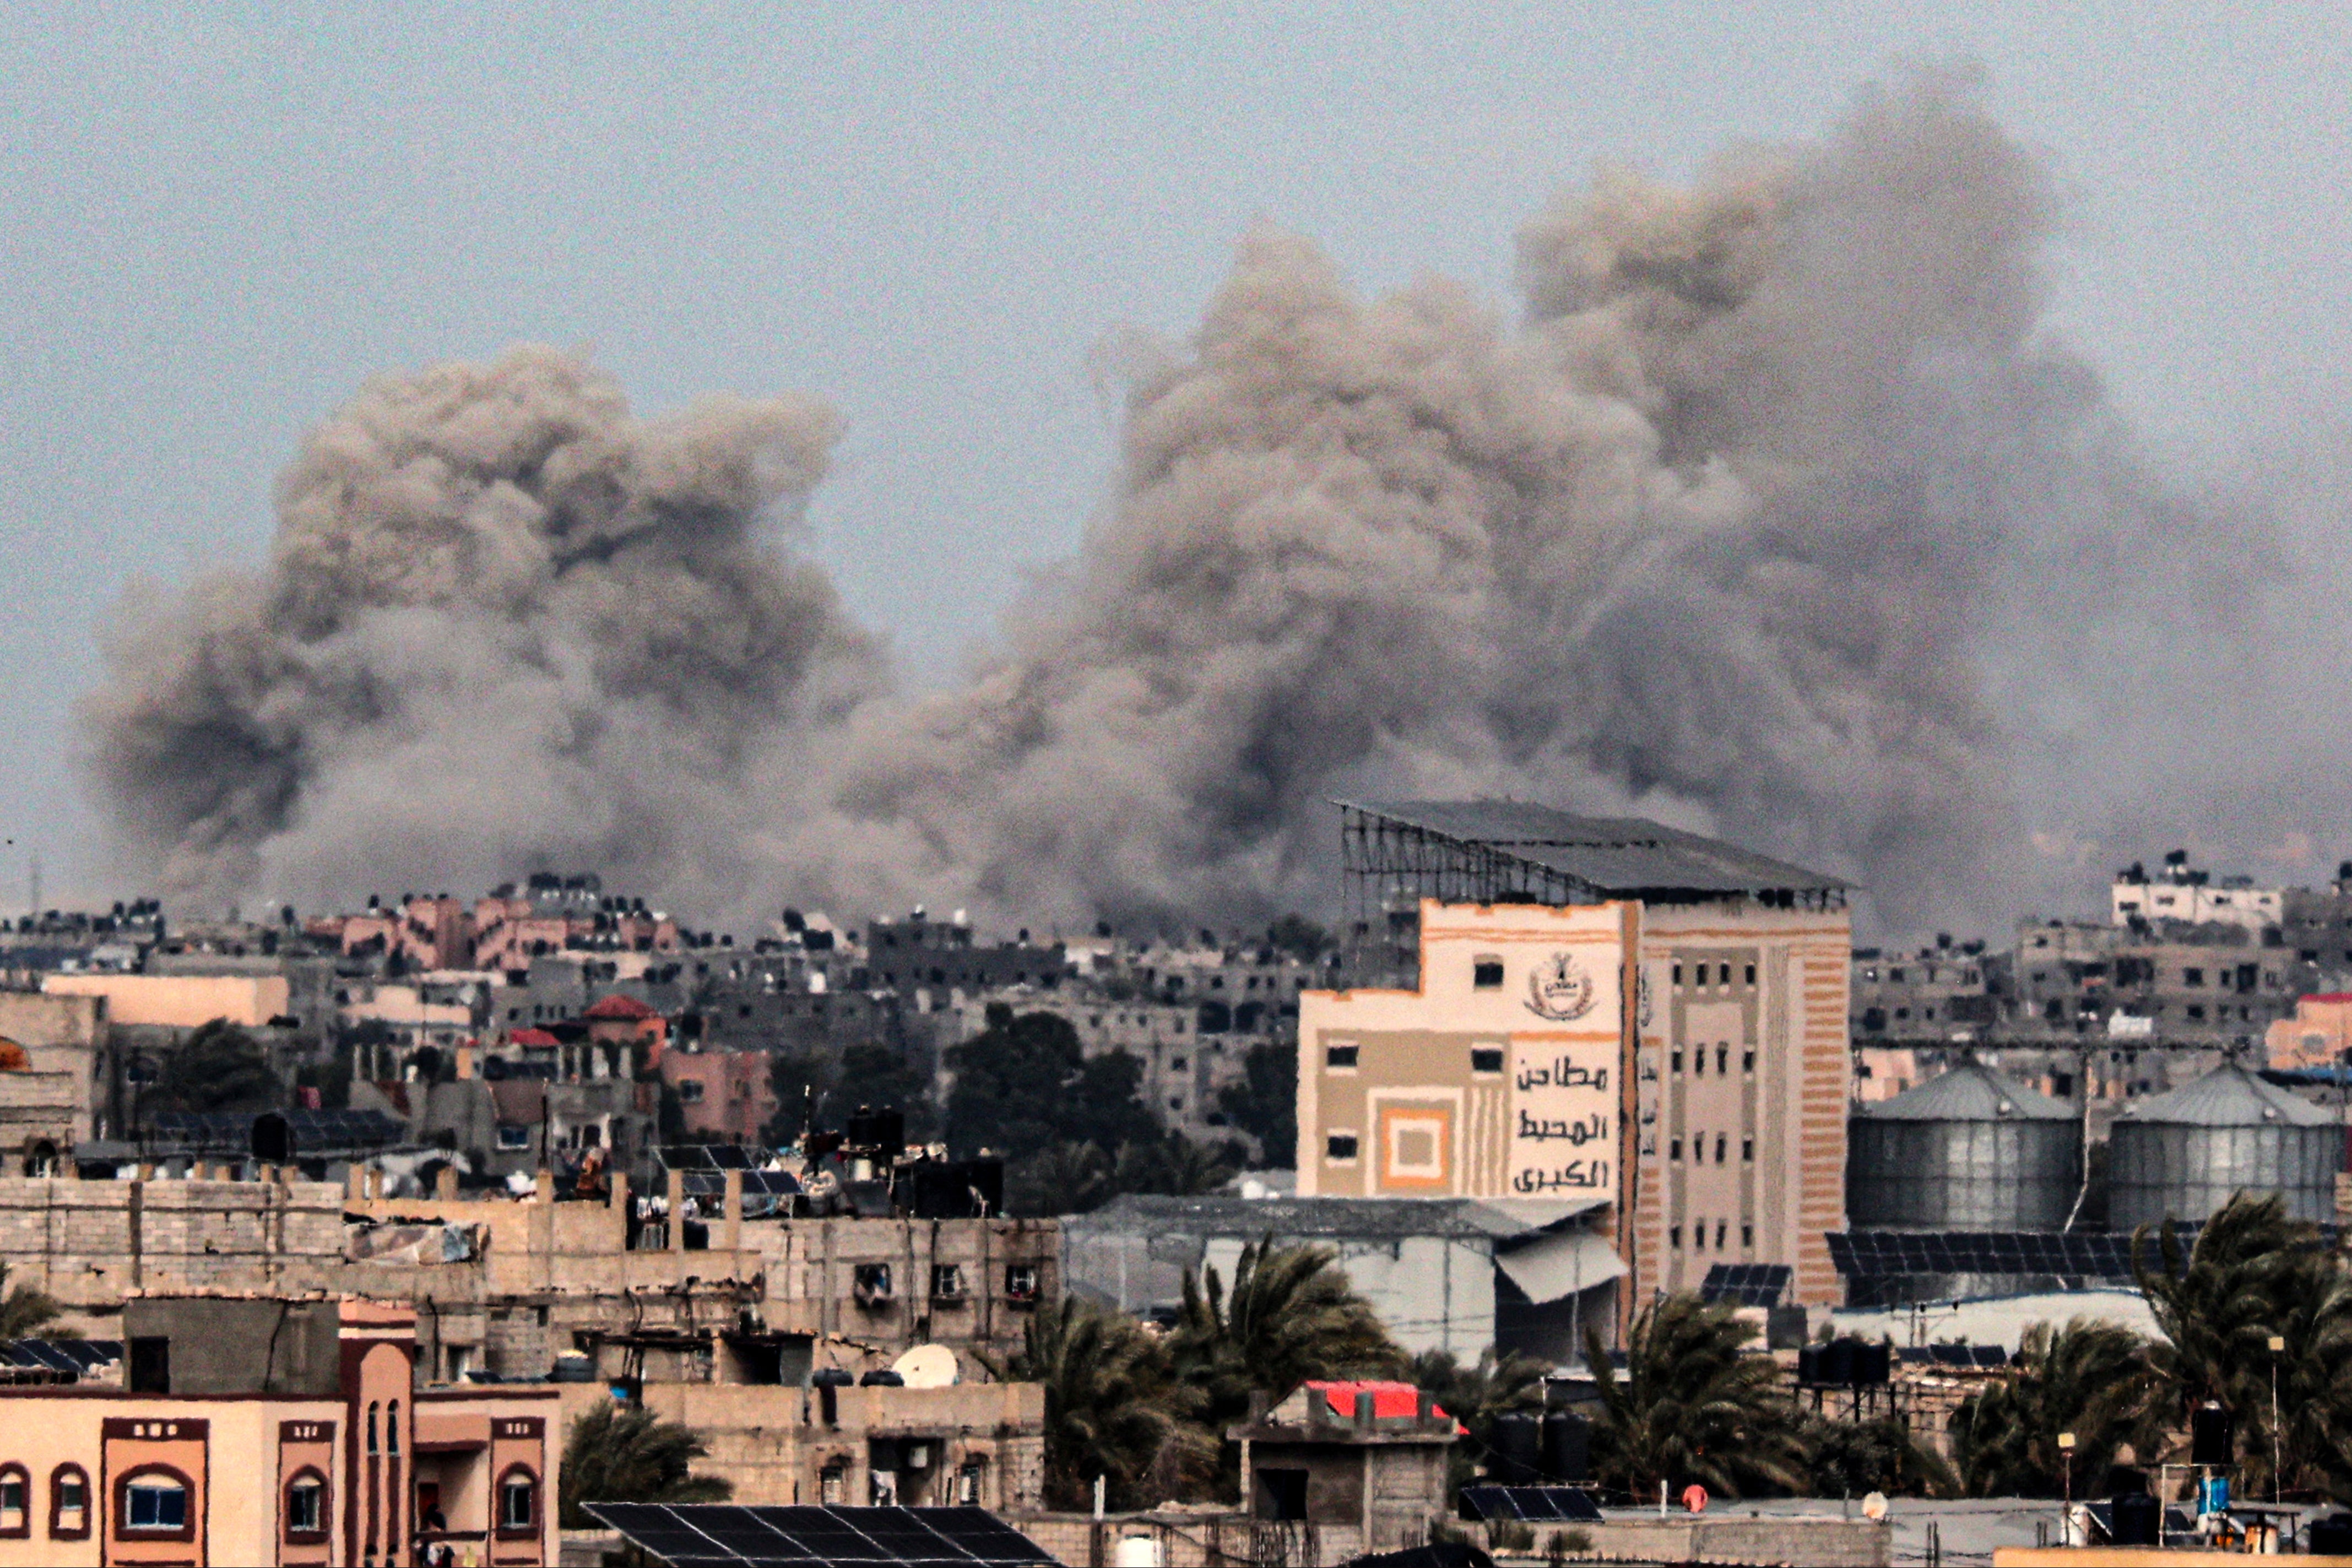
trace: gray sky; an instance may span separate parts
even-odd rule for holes
[[[952,671],[1028,570],[1067,553],[1106,484],[1114,422],[1088,365],[1121,329],[1182,334],[1249,219],[1262,214],[1316,235],[1366,288],[1441,271],[1507,302],[1517,226],[1601,158],[1674,175],[1731,141],[1811,135],[1866,81],[1909,59],[1979,58],[2005,122],[2045,153],[2074,204],[2055,323],[2101,366],[2148,443],[2186,476],[2292,452],[2315,423],[2342,431],[2352,340],[2348,12],[2336,5],[1362,5],[674,8],[663,18],[583,7],[13,7],[0,28],[0,132],[1,556],[0,676],[15,701],[0,792],[0,905],[20,904],[27,844],[46,856],[50,901],[137,893],[92,882],[68,717],[125,582],[259,559],[270,531],[269,486],[305,429],[373,371],[490,353],[517,339],[590,345],[648,410],[712,390],[812,392],[836,402],[850,432],[814,513],[811,548],[919,681]]]

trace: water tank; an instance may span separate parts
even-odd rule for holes
[[[2001,1232],[2058,1230],[2063,1227],[2081,1186],[2081,1134],[2078,1114],[2068,1105],[2011,1082],[1979,1064],[1969,1062],[1888,1101],[1858,1108],[1850,1119],[1847,1187],[1848,1223],[1854,1229]]]
[[[2264,1082],[2243,1067],[2230,1063],[2169,1093],[2127,1104],[2111,1127],[2109,1186],[2110,1228],[2126,1232],[2170,1218],[2200,1224],[2240,1191],[2284,1194],[2290,1218],[2327,1223],[2335,1220],[2335,1176],[2344,1165],[2345,1131],[2335,1114]]]

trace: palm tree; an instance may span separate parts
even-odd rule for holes
[[[1696,1481],[1718,1496],[1734,1497],[1759,1489],[1798,1490],[1805,1479],[1806,1451],[1800,1435],[1801,1414],[1781,1391],[1780,1368],[1769,1356],[1742,1354],[1756,1329],[1736,1318],[1728,1303],[1706,1303],[1693,1292],[1667,1295],[1642,1311],[1630,1328],[1625,1372],[1618,1374],[1594,1329],[1587,1327],[1587,1360],[1595,1375],[1603,1409],[1592,1430],[1595,1472],[1604,1484],[1639,1500],[1654,1497],[1661,1481],[1673,1490]]]
[[[1034,1217],[1059,1216],[1089,1212],[1116,1196],[1111,1162],[1098,1146],[1089,1142],[1064,1142],[1049,1145],[1013,1166],[1008,1173],[1008,1210]]]
[[[1179,1375],[1203,1396],[1202,1417],[1213,1434],[1246,1416],[1253,1393],[1276,1399],[1307,1380],[1389,1375],[1402,1370],[1405,1360],[1368,1303],[1356,1293],[1329,1249],[1303,1246],[1276,1247],[1270,1237],[1244,1248],[1236,1263],[1230,1295],[1213,1267],[1202,1280],[1186,1271],[1181,1310],[1169,1345]]]
[[[2076,1317],[2062,1328],[2039,1322],[2026,1330],[2012,1375],[1960,1405],[1950,1424],[1955,1458],[1966,1492],[1978,1496],[2057,1496],[2067,1486],[2069,1469],[2076,1492],[2100,1485],[2126,1443],[2143,1454],[2161,1438],[2160,1386],[2146,1340],[2119,1324]],[[2061,1433],[2075,1435],[2071,1462],[2058,1446]]]
[[[2146,1227],[2134,1238],[2134,1266],[2141,1289],[2166,1338],[2150,1354],[2176,1425],[2186,1425],[2189,1409],[2210,1399],[2231,1410],[2241,1448],[2240,1475],[2252,1495],[2274,1485],[2352,1484],[2352,1284],[2314,1226],[2289,1218],[2282,1195],[2240,1193],[2208,1220],[2185,1252],[2172,1222],[2163,1225],[2154,1249],[2160,1266],[2147,1266]],[[2273,1371],[2280,1432],[2272,1435]],[[2273,1336],[2285,1343],[2278,1355],[2269,1349]],[[2284,1473],[2272,1477],[2274,1453]]]
[[[1855,1497],[1874,1491],[1912,1496],[1953,1496],[1961,1490],[1958,1479],[1940,1454],[1921,1441],[1899,1416],[1888,1416],[1868,1420],[1811,1420],[1804,1430],[1811,1492],[1819,1497]]]
[[[1162,1345],[1135,1321],[1089,1300],[1065,1297],[1039,1304],[1024,1328],[1023,1348],[1008,1364],[989,1368],[999,1378],[1041,1384],[1045,1393],[1045,1500],[1048,1507],[1074,1511],[1089,1505],[1095,1477],[1104,1477],[1109,1506],[1127,1509],[1149,1505],[1153,1469],[1170,1445],[1186,1443],[1181,1417],[1190,1403],[1190,1392],[1172,1382]]]
[[[602,1401],[574,1421],[563,1451],[560,1489],[560,1523],[566,1529],[595,1528],[595,1522],[581,1510],[585,1502],[709,1502],[723,1500],[731,1494],[731,1484],[721,1479],[690,1474],[691,1461],[708,1452],[697,1435],[682,1426],[662,1422],[645,1408]]]
[[[1160,1141],[1122,1143],[1116,1156],[1114,1184],[1118,1191],[1191,1196],[1218,1191],[1233,1179],[1236,1168],[1217,1151],[1172,1132]]]
[[[7,1288],[8,1264],[0,1260],[0,1290],[5,1290],[5,1298],[0,1298],[0,1341],[10,1341],[38,1336],[46,1327],[64,1313],[64,1305],[37,1287],[22,1284]]]
[[[1404,1379],[1430,1395],[1436,1405],[1468,1430],[1468,1437],[1453,1445],[1448,1455],[1452,1486],[1457,1488],[1472,1479],[1474,1466],[1490,1458],[1495,1451],[1495,1422],[1505,1414],[1539,1411],[1543,1402],[1544,1363],[1516,1353],[1506,1353],[1498,1359],[1490,1346],[1471,1367],[1463,1367],[1449,1351],[1428,1350],[1413,1357],[1405,1369]]]

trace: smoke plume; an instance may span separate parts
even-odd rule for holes
[[[1305,237],[1255,227],[1199,327],[1129,385],[1118,494],[1071,561],[1008,612],[998,648],[963,687],[918,699],[890,692],[872,647],[773,533],[821,476],[832,423],[814,403],[714,402],[669,421],[634,421],[614,386],[546,350],[374,385],[315,436],[281,486],[278,548],[259,579],[219,578],[157,603],[88,713],[99,779],[184,892],[344,893],[368,878],[453,884],[548,864],[591,864],[712,909],[813,897],[866,909],[928,900],[1040,925],[1110,918],[1246,916],[1330,901],[1333,792],[1492,792],[1667,819],[1853,878],[1886,925],[2001,916],[2051,880],[2032,844],[2094,835],[2133,806],[2116,752],[2155,741],[2105,726],[2121,668],[2201,691],[2249,658],[2242,605],[2263,582],[2261,540],[2150,480],[2085,366],[2046,331],[2042,257],[2059,218],[2047,174],[1989,119],[1965,78],[1931,77],[1868,95],[1819,143],[1730,152],[1685,188],[1607,169],[1520,231],[1524,310],[1515,315],[1440,278],[1365,299]]]

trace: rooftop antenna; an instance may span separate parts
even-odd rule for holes
[[[28,897],[31,907],[28,912],[37,924],[41,907],[42,887],[42,878],[40,860],[37,850],[29,854],[28,879]]]

